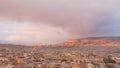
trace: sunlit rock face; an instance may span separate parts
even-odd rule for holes
[[[62,43],[58,45],[65,46],[92,46],[90,45],[95,46],[120,46],[120,37],[119,36],[117,37],[93,37],[80,39],[76,39],[68,40],[63,43]]]

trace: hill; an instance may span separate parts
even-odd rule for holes
[[[67,40],[63,43],[57,45],[68,46],[74,46],[72,45],[77,46],[82,46],[95,45],[108,46],[120,46],[120,37],[89,37],[89,38],[75,39],[73,39]]]

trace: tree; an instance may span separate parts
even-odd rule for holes
[[[109,56],[108,57],[103,59],[104,63],[106,64],[107,68],[114,68],[114,64],[116,64],[116,61],[114,60]]]
[[[108,57],[103,59],[104,63],[114,63],[115,65],[116,61],[112,59],[112,58],[108,56]]]

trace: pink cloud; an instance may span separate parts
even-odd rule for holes
[[[109,12],[116,7],[116,3],[117,5],[120,1],[116,0],[107,1],[103,0],[69,0],[35,0],[28,0],[30,1],[22,0],[0,0],[0,17],[9,20],[25,21],[28,21],[36,23],[41,23],[48,24],[54,27],[59,27],[64,29],[68,31],[69,33],[69,34],[73,35],[88,36],[92,36],[102,34],[104,35],[104,31],[103,33],[101,29],[99,32],[99,28],[100,28],[104,25],[100,26],[98,25],[105,24],[101,22],[103,16],[106,20],[106,15],[109,15]]]

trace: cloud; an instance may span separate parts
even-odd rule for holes
[[[15,41],[13,42],[18,41],[25,40],[27,38],[23,36],[18,36],[20,35],[16,36],[18,35],[14,36],[16,35],[11,35],[7,37],[6,40],[7,41],[13,41],[11,42]]]
[[[96,36],[102,36],[107,35],[105,36],[112,35],[119,35],[120,33],[120,32],[118,32],[120,28],[120,24],[117,22],[120,22],[119,18],[120,18],[119,8],[120,4],[119,6],[120,1],[118,0],[81,0],[44,0],[18,0],[0,0],[0,15],[1,19],[10,20],[12,21],[15,20],[19,22],[23,22],[26,21],[36,23],[40,23],[50,25],[51,27],[64,29],[66,31],[72,36],[75,37],[79,37]]]
[[[30,24],[26,22],[27,23],[18,23],[12,24],[9,22],[5,22],[7,23],[0,23],[0,27],[3,29],[0,29],[0,38],[1,36],[0,40],[6,41],[14,43],[26,44],[27,42],[27,44],[30,43],[49,43],[47,44],[54,43],[58,43],[63,41],[67,39],[68,39],[69,34],[64,30],[60,28],[50,27],[52,26],[41,24],[34,24],[32,23]],[[5,28],[4,26],[5,24]]]

